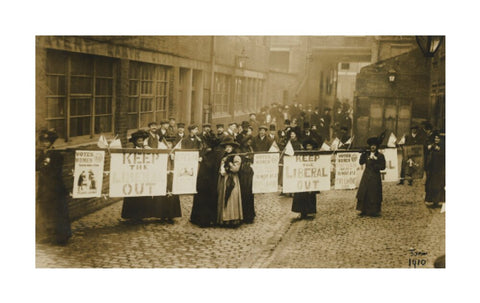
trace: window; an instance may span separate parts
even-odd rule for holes
[[[235,99],[234,97],[235,103],[234,101],[235,110],[240,111],[241,111],[245,110],[247,105],[245,101],[246,94],[245,94],[247,78],[236,77],[235,80]]]
[[[47,52],[47,92],[46,96],[47,106],[46,120],[49,128],[55,128],[60,138],[66,138],[112,132],[113,128],[113,121],[114,77],[114,60],[103,57],[69,53],[51,50]]]
[[[213,109],[213,113],[230,113],[229,101],[230,103],[230,86],[231,78],[225,74],[221,74],[215,73],[215,87],[214,92]]]
[[[159,122],[163,119],[167,118],[168,81],[168,68],[166,67],[136,62],[130,62],[129,71],[129,91],[128,106],[127,125],[128,129],[134,129],[148,126],[148,122],[155,121]]]
[[[289,73],[289,64],[290,52],[288,51],[270,51],[270,56],[269,61],[270,69],[272,70]]]
[[[249,83],[248,88],[248,107],[249,111],[255,111],[257,103],[257,79],[252,78],[247,82]]]
[[[341,63],[341,70],[349,70],[350,68],[350,63]]]

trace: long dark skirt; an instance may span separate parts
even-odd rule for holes
[[[216,155],[214,151],[206,153],[203,157],[203,161],[200,164],[197,180],[197,192],[194,196],[190,220],[192,223],[202,227],[211,226],[217,221],[217,203],[218,199],[217,192],[217,188],[218,172],[215,163],[216,159]]]
[[[46,155],[42,154],[37,159],[37,167],[38,169],[37,178],[36,233],[37,241],[42,242],[48,242],[53,241],[59,244],[66,244],[68,240],[72,235],[70,223],[68,204],[68,192],[64,184],[62,176],[63,161],[63,157],[59,152],[49,151]],[[48,158],[50,162],[43,162]]]
[[[298,193],[294,193],[293,197],[292,206],[292,212],[295,212],[303,214],[309,214],[316,213],[316,192],[302,192]]]
[[[172,218],[178,216],[171,215],[172,209],[176,208],[171,206],[176,204],[169,201],[172,200],[172,197],[128,197],[123,199],[122,218],[127,219],[135,219],[158,218]],[[177,212],[180,212],[180,206],[178,206]]]
[[[252,187],[253,175],[254,174],[253,170],[247,161],[242,162],[242,167],[239,173],[239,177],[241,189],[242,204],[243,218],[244,222],[248,223],[252,223],[256,215],[255,211],[254,200],[254,195],[252,191]]]

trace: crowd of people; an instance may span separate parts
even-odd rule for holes
[[[215,131],[209,122],[202,125],[189,125],[186,129],[184,123],[177,123],[174,118],[157,123],[151,122],[146,130],[141,129],[131,134],[129,141],[135,149],[179,149],[199,151],[199,166],[197,182],[197,192],[194,196],[190,221],[201,227],[221,226],[226,227],[236,227],[243,223],[252,224],[255,218],[255,197],[252,191],[253,169],[252,170],[253,152],[267,152],[273,147],[282,152],[289,142],[294,150],[318,150],[324,142],[330,142],[332,138],[337,138],[348,145],[351,133],[351,110],[348,105],[335,102],[333,118],[330,108],[324,108],[323,112],[308,105],[304,111],[302,103],[284,106],[276,104],[261,109],[260,113],[250,113],[248,120],[237,123],[232,121],[226,125],[219,123],[215,125]],[[62,218],[50,224],[49,228],[54,230],[58,243],[64,243],[71,235],[71,231],[63,221],[68,220],[67,194],[64,186],[52,186],[57,183],[62,184],[62,159],[59,153],[52,153],[51,147],[58,136],[52,131],[41,132],[40,141],[46,143],[37,161],[37,169],[42,175],[37,196],[40,201],[40,207],[48,213],[43,217]],[[445,200],[445,152],[444,137],[434,131],[429,123],[425,123],[421,129],[417,126],[412,126],[410,134],[405,137],[405,146],[423,144],[425,157],[424,167],[426,172],[425,201],[435,207]],[[381,213],[382,187],[380,171],[385,169],[385,158],[378,150],[383,138],[375,137],[367,141],[369,148],[360,155],[360,164],[366,164],[357,194],[357,208],[362,216],[377,216]],[[167,174],[167,195],[154,197],[124,197],[121,216],[126,222],[139,221],[148,218],[157,218],[173,224],[175,219],[182,216],[179,196],[172,193],[173,174]],[[291,210],[300,214],[301,220],[316,212],[316,192],[293,193]],[[400,185],[406,180],[411,186],[413,170],[407,155],[402,162]],[[175,153],[171,153],[168,162],[168,170],[172,171]],[[282,184],[281,169],[278,183]],[[48,201],[57,201],[54,205]],[[50,183],[46,180],[57,180]]]

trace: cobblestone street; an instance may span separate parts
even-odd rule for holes
[[[254,224],[245,224],[235,229],[223,228],[199,228],[189,222],[192,199],[191,195],[182,197],[182,217],[176,219],[174,225],[154,220],[146,220],[142,223],[127,223],[120,218],[122,202],[118,202],[72,223],[73,236],[65,247],[42,244],[36,244],[36,266],[42,268],[261,268],[413,268],[412,260],[425,260],[419,267],[433,267],[434,259],[445,253],[445,214],[438,209],[428,209],[423,202],[423,181],[419,180],[412,186],[398,186],[394,183],[385,183],[382,217],[377,218],[359,217],[355,209],[355,190],[333,190],[317,195],[317,215],[312,219],[298,220],[298,214],[290,211],[292,198],[275,194],[256,194],[256,207],[257,217]],[[409,250],[427,254],[414,256]]]

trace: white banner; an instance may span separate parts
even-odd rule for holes
[[[167,179],[167,164],[168,154],[164,153],[142,153],[129,152],[125,153],[112,153],[110,167],[110,197],[156,196],[161,196],[166,195]]]
[[[176,151],[174,161],[174,170],[172,192],[174,194],[196,194],[196,186],[198,170],[199,151]]]
[[[278,192],[279,153],[269,152],[271,153],[259,154],[254,154],[254,161],[252,167],[254,171],[253,179],[252,184],[252,189],[253,193],[263,193]]]
[[[325,190],[330,190],[330,179],[331,159],[331,155],[322,155],[313,153],[309,154],[305,153],[299,153],[293,156],[284,156],[283,177],[283,193],[305,192]]]
[[[381,170],[382,181],[387,182],[397,182],[399,179],[398,162],[397,149],[395,148],[386,148],[388,149],[378,150],[384,154],[386,162],[386,169],[382,171]]]
[[[346,153],[336,153],[335,168],[335,189],[355,189],[358,185],[358,175],[361,175],[362,171],[359,162],[360,153],[356,152]]]
[[[100,197],[102,189],[103,181],[104,159],[105,151],[89,151],[77,150],[75,153],[74,180],[73,189],[73,198],[79,198]]]

